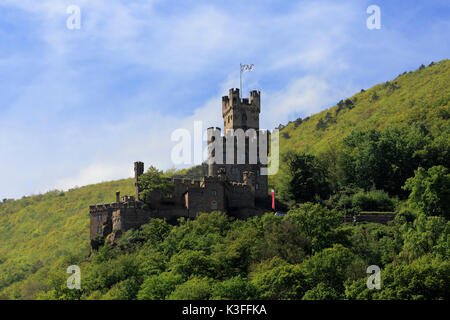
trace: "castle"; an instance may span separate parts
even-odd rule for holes
[[[268,135],[259,130],[260,98],[260,92],[255,90],[250,92],[250,99],[240,97],[239,89],[229,89],[229,96],[222,96],[222,112],[225,135],[221,134],[220,128],[208,128],[208,146],[211,150],[208,160],[203,166],[203,176],[200,180],[171,178],[174,186],[173,191],[168,195],[154,191],[145,205],[140,199],[139,192],[138,179],[144,172],[144,163],[138,161],[134,163],[135,196],[120,196],[120,191],[116,192],[116,199],[114,203],[94,205],[90,205],[90,235],[91,245],[94,249],[106,241],[111,243],[125,231],[138,228],[153,218],[163,218],[170,222],[175,222],[179,217],[194,218],[201,212],[222,211],[235,218],[246,218],[257,215],[261,215],[271,210],[271,201],[268,195],[268,174],[262,174],[265,165],[261,164],[260,157],[267,156],[267,150],[260,150],[260,144],[254,144],[259,139],[269,139]],[[254,134],[236,135],[232,134],[239,131]],[[232,149],[227,148],[227,142],[232,141]],[[223,147],[223,160],[221,150],[217,146]],[[221,139],[222,143],[216,145]],[[252,160],[253,156],[257,161]]]

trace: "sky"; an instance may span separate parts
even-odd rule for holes
[[[192,132],[195,121],[203,121],[203,127],[221,126],[221,97],[228,94],[229,88],[239,88],[239,63],[254,64],[254,71],[244,73],[243,97],[248,97],[250,90],[261,90],[261,128],[270,130],[280,124],[316,113],[361,90],[394,78],[402,72],[417,69],[420,65],[449,58],[450,2],[446,0],[410,1],[353,1],[183,0],[179,1],[161,0],[0,0],[0,198],[19,198],[56,189],[63,190],[99,182],[132,177],[134,161],[143,161],[147,169],[151,164],[163,170],[178,167],[171,159],[171,151],[177,143],[170,139],[175,129],[184,128]],[[368,29],[366,21],[372,15],[366,9],[372,4],[380,8],[380,29]],[[74,12],[67,9],[76,5],[80,10],[80,26],[74,28]]]

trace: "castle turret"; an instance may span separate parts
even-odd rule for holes
[[[138,179],[144,172],[144,163],[139,161],[134,163],[135,184],[135,200],[138,201],[139,201],[139,192]]]
[[[221,129],[218,127],[209,127],[207,132],[208,136],[207,140],[208,146],[207,176],[216,176],[216,173],[223,163],[223,138],[221,134]]]
[[[241,99],[239,93],[239,89],[229,89],[229,96],[222,96],[222,111],[224,122],[224,127],[225,131],[228,129],[243,129],[244,131],[251,128],[259,131],[260,96],[260,92],[255,90],[250,92],[250,102],[248,98]]]

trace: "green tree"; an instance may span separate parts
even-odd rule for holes
[[[410,264],[404,265],[389,265],[381,275],[381,283],[382,289],[375,296],[376,299],[402,299],[400,300],[447,299],[450,297],[450,264],[448,260],[443,261],[439,259],[433,259],[429,256],[423,256]]]
[[[131,277],[114,285],[102,298],[102,300],[135,300],[140,287],[139,282],[133,277]]]
[[[298,226],[290,221],[285,220],[280,222],[273,222],[264,227],[264,241],[261,246],[263,246],[261,250],[263,258],[268,259],[277,256],[290,263],[300,263],[307,255],[311,253],[311,240],[299,232]]]
[[[447,221],[444,217],[432,216],[428,217],[421,213],[414,221],[412,225],[406,223],[403,227],[403,231],[402,236],[404,240],[403,249],[399,255],[402,259],[403,257],[408,263],[426,254],[434,254],[439,256],[444,259],[448,259],[450,256],[450,248],[449,244],[450,236],[450,221]]]
[[[281,262],[276,258],[269,261],[262,262],[256,271],[252,272],[250,275],[251,282],[255,285],[258,291],[258,298],[263,299],[283,300],[294,299],[301,299],[307,289],[305,278],[305,276],[301,270],[300,265],[293,265]]]
[[[352,207],[357,207],[364,211],[393,211],[395,208],[395,201],[389,197],[387,193],[382,190],[372,190],[367,192],[361,191],[357,193],[352,196]]]
[[[225,299],[236,300],[241,300],[254,299],[256,296],[256,287],[246,279],[240,276],[236,276],[218,283],[214,287],[212,291],[212,299],[219,299],[221,300]]]
[[[210,299],[213,285],[214,285],[214,280],[204,277],[202,278],[194,277],[183,283],[177,286],[173,292],[166,298],[169,300],[205,300]]]
[[[338,167],[339,183],[341,186],[354,185],[362,188],[367,191],[373,188],[386,191],[392,195],[406,195],[402,188],[407,178],[411,177],[418,166],[428,161],[422,158],[426,156],[423,151],[427,145],[431,144],[432,138],[427,129],[423,126],[413,126],[409,128],[401,128],[388,129],[380,132],[375,130],[363,131],[354,131],[343,140],[343,149],[338,158]]]
[[[317,197],[324,199],[329,195],[330,189],[327,180],[327,168],[320,162],[318,158],[310,154],[300,154],[290,151],[283,156],[283,163],[285,163],[286,169],[284,172],[284,180],[280,187],[281,196],[283,200],[292,201],[299,203],[311,201],[315,201]]]
[[[184,279],[188,279],[191,275],[200,276],[214,276],[216,270],[215,265],[215,261],[208,255],[201,251],[189,250],[183,250],[173,256],[169,263],[169,269],[177,273],[182,275]]]
[[[313,255],[302,264],[302,270],[307,280],[309,288],[313,288],[322,283],[326,286],[332,288],[340,294],[344,294],[344,283],[348,280],[353,280],[353,281],[366,275],[366,264],[359,258],[352,253],[349,249],[338,244],[330,248],[324,249],[324,250]]]
[[[383,267],[387,264],[393,261],[402,249],[403,245],[403,237],[397,226],[391,226],[375,223],[364,223],[351,227],[352,234],[350,238],[351,246],[350,248],[352,252],[365,261],[366,265],[376,265]]]
[[[307,291],[303,297],[302,299],[305,300],[337,300],[342,298],[342,295],[337,292],[332,288],[323,283],[319,283],[317,286],[312,289]]]
[[[171,231],[172,226],[168,224],[165,220],[161,219],[151,219],[148,224],[142,225],[140,233],[144,240],[151,243],[152,245],[156,245],[162,243]]]
[[[262,237],[260,232],[254,227],[249,227],[243,230],[234,230],[230,231],[222,243],[219,243],[214,246],[212,256],[216,262],[216,266],[217,277],[222,278],[227,278],[239,275],[246,275],[250,268],[251,264],[259,259],[261,255],[261,249]]]
[[[140,197],[144,202],[149,203],[152,193],[157,192],[163,197],[167,196],[172,192],[174,188],[174,184],[165,176],[163,172],[159,170],[154,166],[150,166],[147,172],[141,175],[138,180],[138,185],[140,189]]]
[[[312,240],[312,246],[313,250],[318,251],[330,246],[336,241],[339,242],[346,242],[346,238],[340,238],[338,233],[335,232],[335,228],[341,223],[343,216],[336,211],[329,209],[318,204],[304,203],[298,207],[290,210],[287,214],[284,219],[293,223],[298,226],[299,232],[303,234],[307,237]]]
[[[175,289],[177,285],[183,283],[183,279],[182,275],[171,272],[163,272],[162,274],[156,275],[151,276],[145,279],[138,293],[137,298],[140,300],[163,300],[172,293]]]
[[[447,168],[442,166],[435,166],[427,170],[421,167],[416,170],[414,177],[408,179],[404,187],[405,190],[411,191],[408,200],[408,202],[411,206],[428,215],[442,216],[449,220],[450,216],[450,174]]]

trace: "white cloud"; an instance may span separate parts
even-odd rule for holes
[[[309,75],[302,78],[296,79],[289,84],[286,88],[278,91],[265,93],[266,98],[262,97],[262,124],[267,128],[271,129],[280,124],[284,124],[291,120],[301,117],[303,118],[333,105],[340,99],[348,95],[354,91],[335,88],[324,79],[314,76]]]
[[[106,163],[94,163],[85,168],[81,168],[79,172],[75,175],[62,178],[56,182],[56,188],[60,189],[65,190],[69,189],[75,186],[82,186],[116,179],[123,178],[131,176],[130,170],[122,165],[113,165]]]

